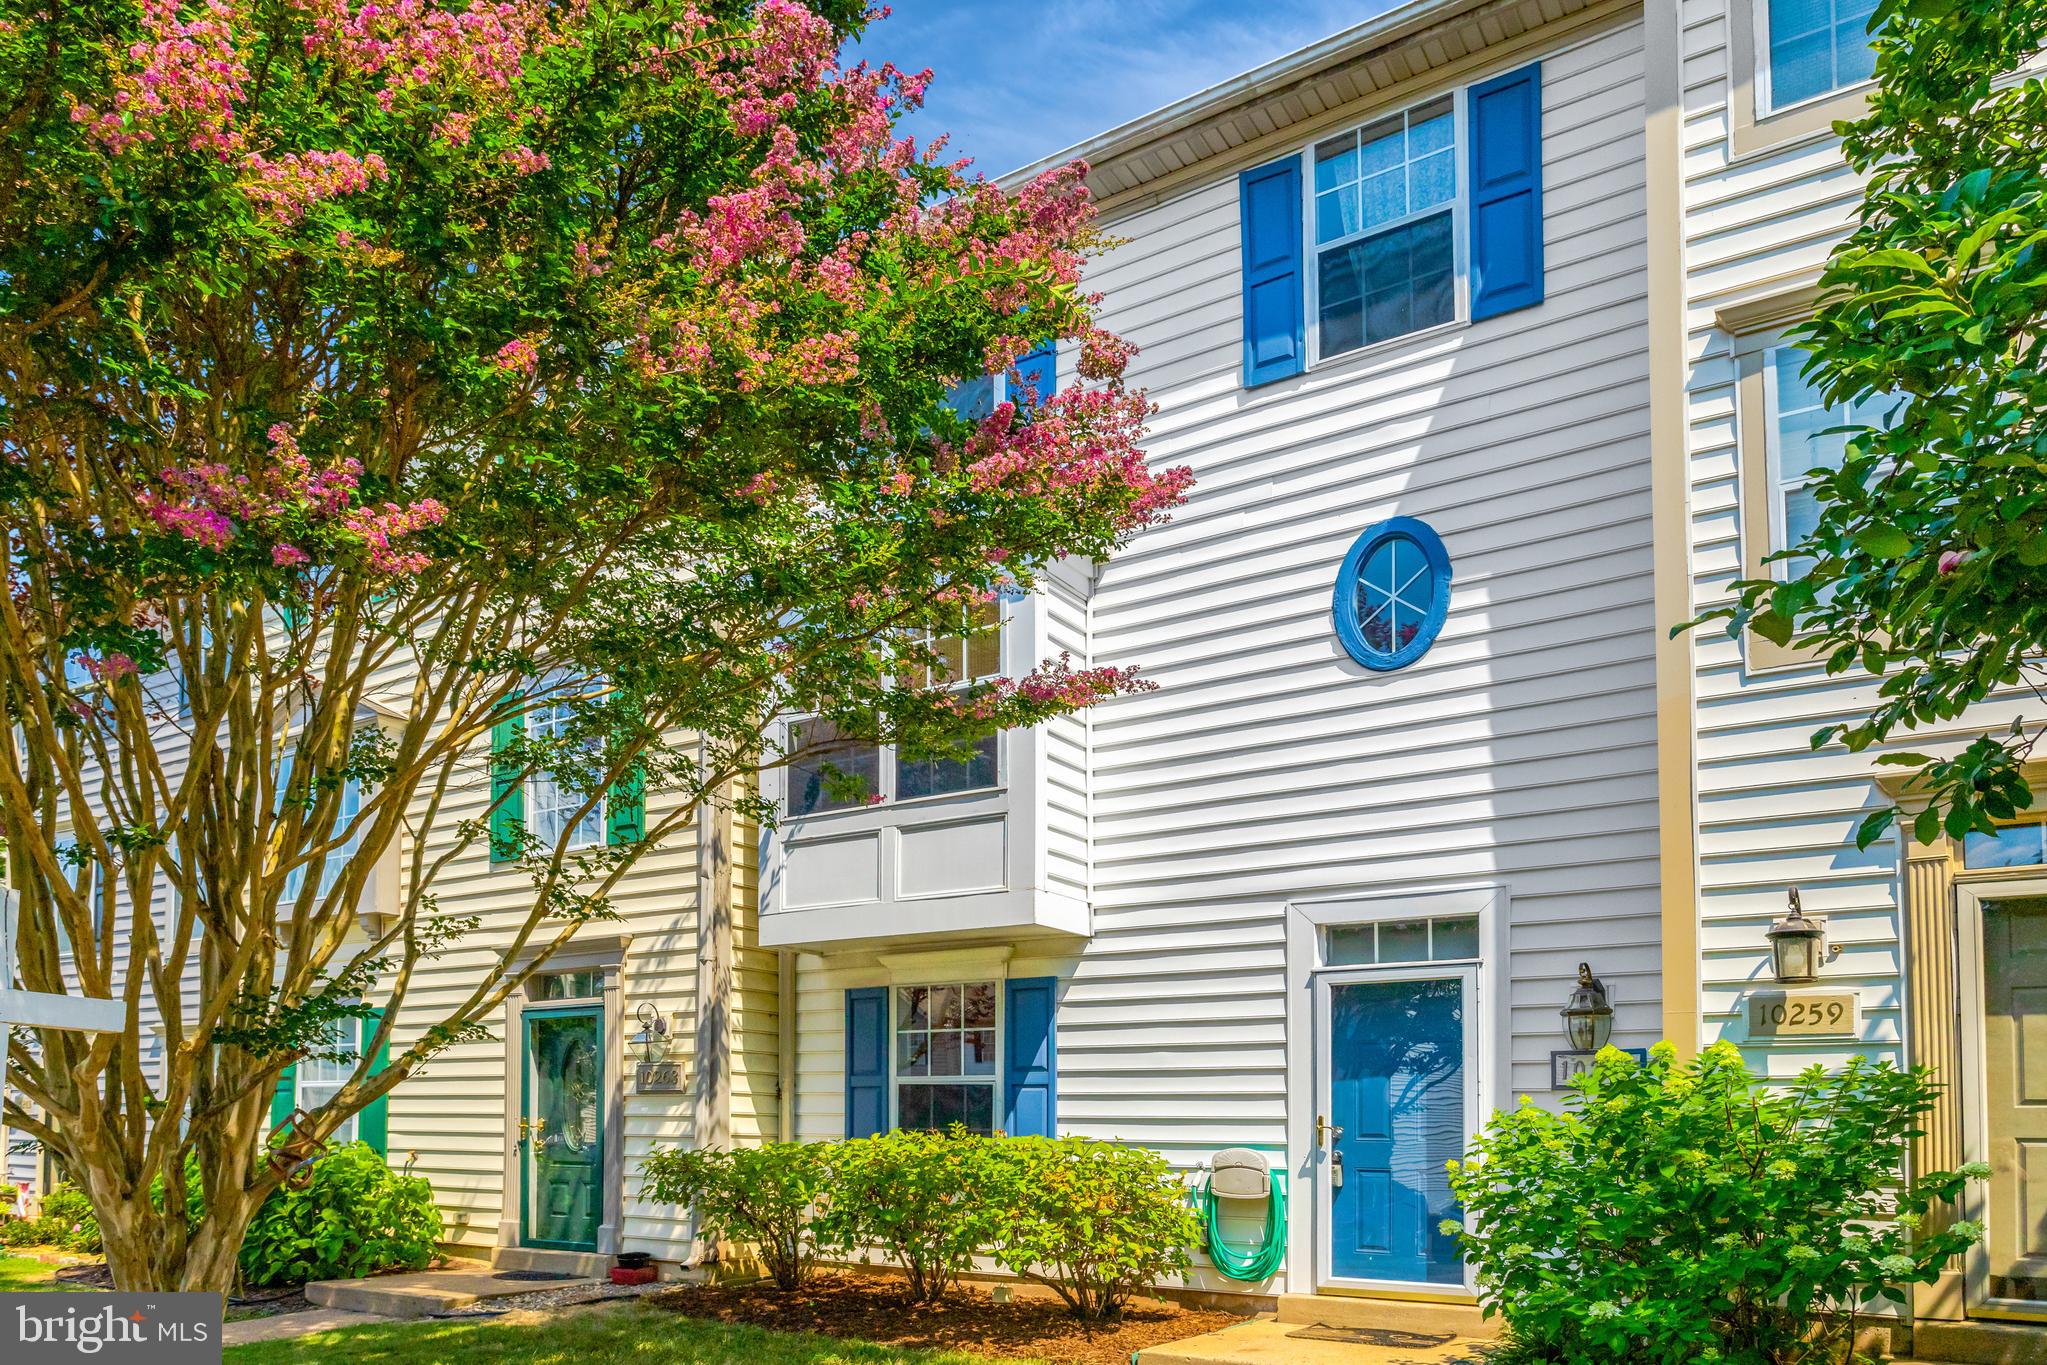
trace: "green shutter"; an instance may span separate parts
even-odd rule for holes
[[[388,1093],[374,1100],[360,1112],[357,1125],[358,1137],[381,1155],[388,1155]],[[365,1043],[372,1039],[382,1026],[384,1011],[373,1008],[361,1021],[361,1039]],[[368,1074],[373,1077],[388,1067],[390,1051],[388,1037],[378,1048]]]
[[[270,1112],[270,1127],[273,1132],[288,1120],[296,1107],[296,1062],[285,1067],[279,1077],[272,1098]]]
[[[493,862],[508,861],[517,855],[524,824],[524,777],[522,765],[497,757],[517,743],[524,716],[499,722],[492,730],[492,751],[493,755],[492,794],[495,803],[490,820],[491,857]]]
[[[635,843],[645,838],[644,773],[636,767],[626,773],[608,794],[606,816],[607,842],[614,846]]]

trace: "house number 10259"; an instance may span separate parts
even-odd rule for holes
[[[1748,1001],[1748,1032],[1751,1037],[1853,1035],[1856,1030],[1856,995],[1847,991],[1790,993],[1769,992],[1752,995]]]

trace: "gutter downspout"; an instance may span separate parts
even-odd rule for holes
[[[783,1142],[795,1141],[796,1070],[797,1048],[796,993],[796,953],[792,949],[777,950],[777,1067],[778,1139]]]

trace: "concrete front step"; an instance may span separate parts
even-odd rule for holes
[[[1914,1325],[1912,1337],[1912,1362],[1956,1362],[1960,1365],[2047,1365],[2047,1326],[1986,1321],[1934,1322],[1923,1320]]]
[[[557,1273],[582,1278],[605,1279],[614,1262],[614,1257],[604,1254],[522,1247],[497,1247],[491,1251],[490,1264],[494,1271]]]
[[[1286,1294],[1279,1296],[1277,1318],[1281,1323],[1401,1331],[1422,1335],[1448,1334],[1486,1340],[1499,1334],[1498,1318],[1487,1319],[1476,1305],[1324,1294]]]
[[[1472,1338],[1392,1329],[1350,1329],[1351,1340],[1327,1340],[1301,1334],[1343,1331],[1316,1325],[1260,1318],[1203,1336],[1140,1350],[1134,1358],[1136,1365],[1476,1365],[1485,1360],[1490,1344]]]
[[[546,1290],[600,1285],[607,1281],[587,1277],[540,1280],[509,1278],[505,1273],[449,1269],[350,1280],[335,1280],[307,1283],[304,1291],[309,1302],[320,1307],[406,1318],[430,1317],[484,1301]]]

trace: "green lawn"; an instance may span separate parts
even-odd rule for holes
[[[0,1292],[47,1291],[81,1290],[86,1287],[59,1283],[55,1279],[56,1265],[31,1258],[8,1255],[0,1252]]]
[[[229,1348],[225,1354],[227,1365],[308,1365],[339,1350],[350,1365],[602,1365],[990,1365],[989,1358],[956,1352],[915,1351],[703,1321],[652,1309],[624,1307],[575,1312],[530,1325],[477,1322],[394,1323]]]

